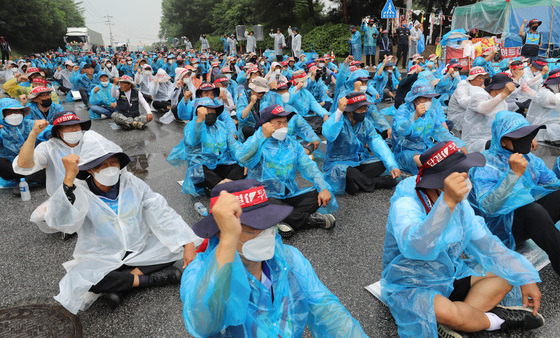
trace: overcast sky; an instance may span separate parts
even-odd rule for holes
[[[113,24],[111,27],[114,37],[114,42],[125,42],[129,39],[131,44],[136,44],[140,41],[144,44],[148,43],[150,44],[158,40],[159,25],[161,17],[161,0],[83,0],[82,7],[85,7],[84,14],[87,27],[102,34],[104,41],[106,45],[110,44],[109,26],[105,23],[107,12],[112,16],[111,21]]]

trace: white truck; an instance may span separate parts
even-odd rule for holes
[[[92,51],[96,52],[101,51],[101,49],[104,45],[103,39],[101,34],[86,27],[67,27],[67,33],[64,38],[64,41],[71,46],[74,50],[78,49],[82,51]]]

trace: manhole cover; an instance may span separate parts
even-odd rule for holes
[[[0,309],[0,337],[82,337],[82,328],[78,317],[72,314],[60,306],[35,305],[10,308]]]

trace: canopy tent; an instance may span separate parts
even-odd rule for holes
[[[560,46],[560,4],[560,0],[485,0],[474,4],[455,8],[452,23],[452,29],[463,29],[469,31],[475,28],[481,30],[494,34],[501,34],[504,41],[504,47],[514,47],[521,46],[522,41],[518,34],[520,27],[525,19],[529,20],[537,19],[543,22],[538,31],[542,34],[543,40],[543,46],[545,49],[549,41],[553,44]],[[556,8],[556,1],[558,1],[559,9]]]

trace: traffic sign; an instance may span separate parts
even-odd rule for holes
[[[396,18],[396,10],[392,1],[393,0],[387,0],[387,1],[383,9],[382,8],[381,18],[385,19],[389,19]]]

